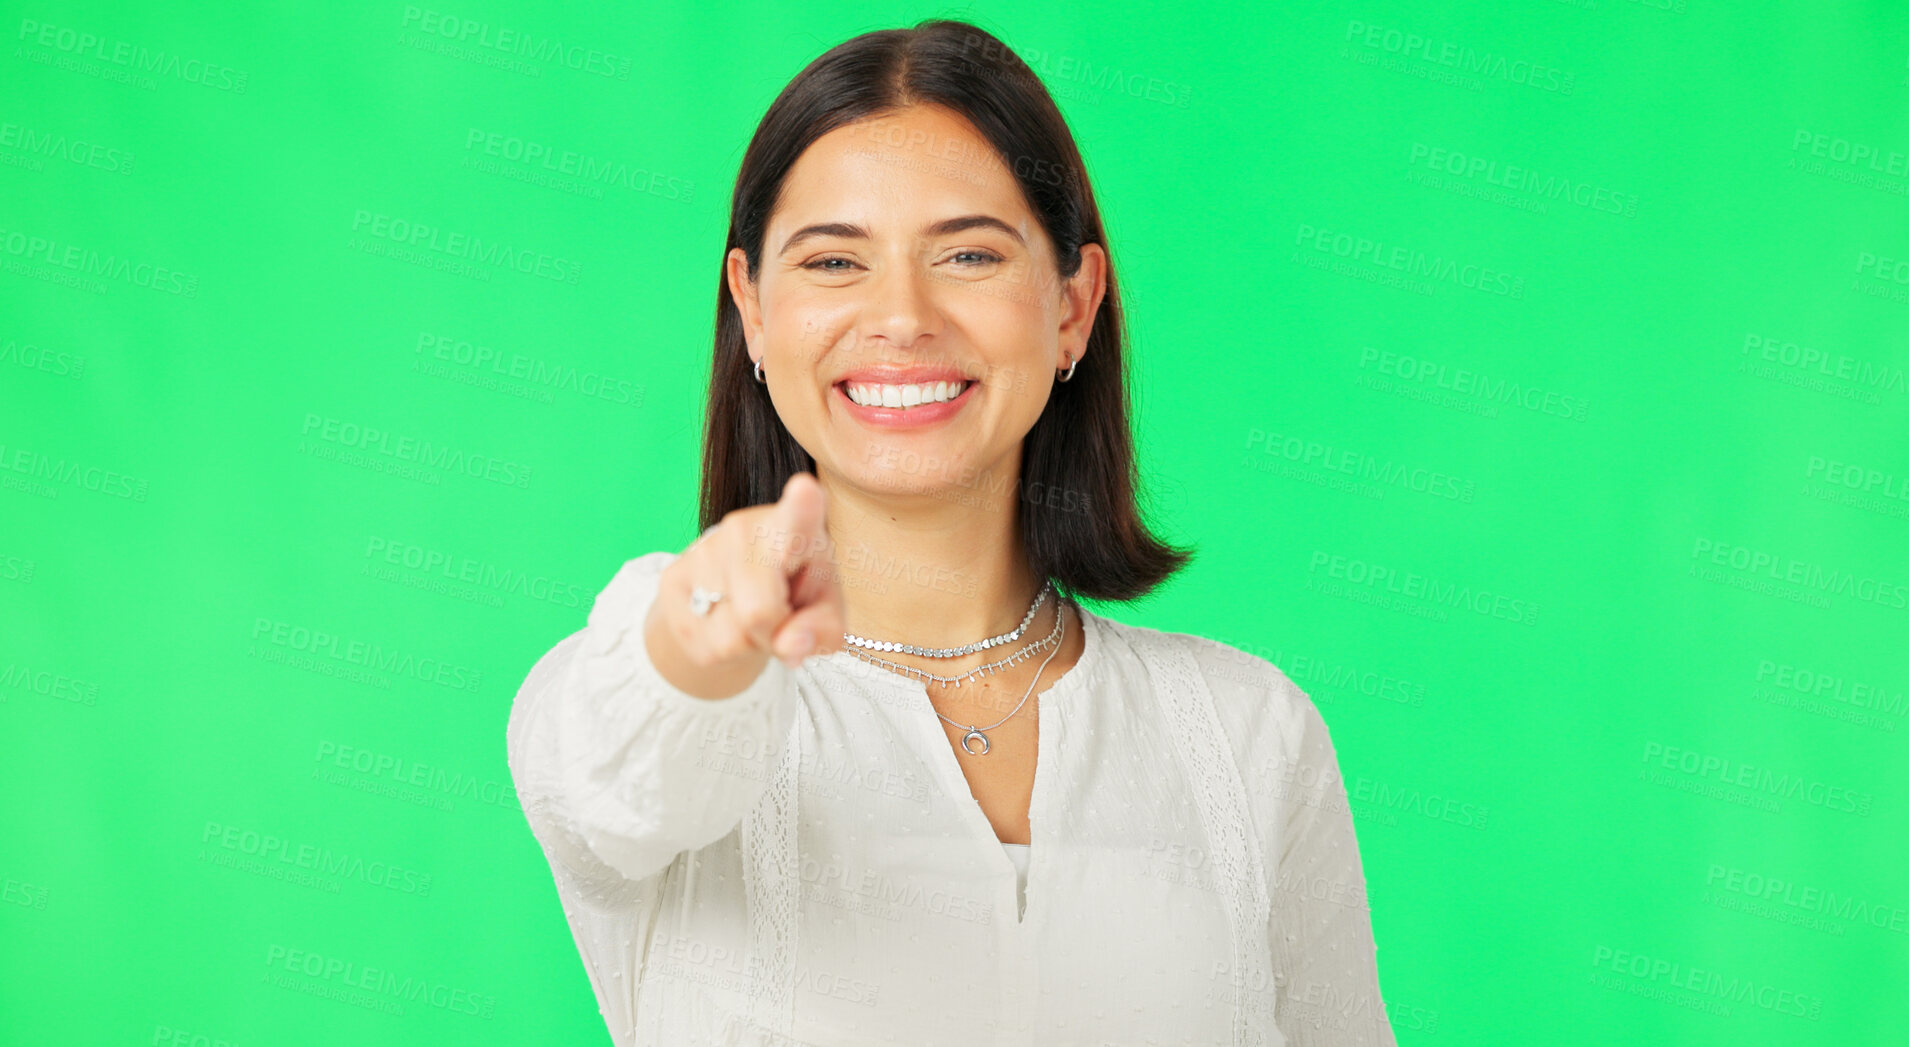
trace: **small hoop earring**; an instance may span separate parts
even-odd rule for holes
[[[1075,369],[1078,364],[1078,358],[1070,362],[1065,374],[1058,374],[1057,381],[1062,382],[1067,382],[1073,377]]]
[[[766,384],[761,361],[759,360],[754,363],[753,370],[755,381],[760,384]]]

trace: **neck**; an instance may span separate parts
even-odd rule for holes
[[[919,493],[870,492],[836,480],[818,465],[817,476],[828,495],[828,526],[845,605],[847,631],[860,636],[937,647],[958,647],[1019,626],[1043,582],[1029,567],[1019,528],[1018,481]],[[1034,624],[1052,623],[1045,608]]]

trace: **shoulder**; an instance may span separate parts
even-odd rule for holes
[[[1196,697],[1201,689],[1211,696],[1214,718],[1234,762],[1253,820],[1262,826],[1278,825],[1297,782],[1312,788],[1336,787],[1339,780],[1335,755],[1321,714],[1311,697],[1274,662],[1237,646],[1200,635],[1113,622],[1109,627],[1120,646],[1130,647],[1149,669],[1171,662],[1180,664],[1178,672],[1152,673],[1158,685],[1178,689]],[[1191,725],[1183,723],[1170,726],[1181,730]],[[1278,840],[1277,832],[1265,839]]]
[[[534,694],[553,678],[559,675],[571,660],[584,637],[584,629],[579,629],[562,638],[540,655],[531,667],[519,689],[519,700],[527,694]]]
[[[1162,676],[1172,671],[1167,663],[1179,662],[1178,672],[1194,674],[1198,679],[1181,679],[1178,686],[1200,686],[1210,694],[1223,727],[1232,738],[1243,763],[1278,759],[1296,754],[1301,738],[1320,715],[1310,696],[1279,667],[1266,658],[1221,641],[1196,634],[1125,623],[1099,615],[1098,623]]]
[[[625,584],[635,578],[652,579],[658,576],[679,557],[680,553],[667,550],[659,550],[640,555],[627,560],[618,567],[606,585],[605,590]]]

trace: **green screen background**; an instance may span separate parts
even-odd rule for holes
[[[1387,1004],[1401,1044],[1880,1044],[1899,1034],[1909,963],[1909,723],[1909,498],[1909,16],[1901,6],[1594,0],[1500,4],[1304,3],[1268,10],[1138,12],[1122,5],[747,4],[716,18],[685,5],[592,12],[534,3],[275,5],[217,14],[165,5],[4,2],[0,20],[0,1037],[7,1044],[608,1043],[543,859],[509,790],[503,726],[516,687],[626,559],[692,538],[699,423],[727,193],[754,121],[803,64],[852,34],[942,15],[975,19],[1029,59],[1054,91],[1089,161],[1130,312],[1137,428],[1152,513],[1166,537],[1199,546],[1196,563],[1145,604],[1097,608],[1125,621],[1211,636],[1276,662],[1314,697],[1331,727],[1355,806]],[[401,223],[501,243],[537,262],[528,273],[391,241]],[[293,971],[305,956],[394,971],[429,990],[404,1000]],[[562,42],[583,68],[445,38],[464,24]],[[619,177],[568,181],[507,155],[520,147],[581,154]],[[322,852],[354,859],[346,876],[288,879],[284,857]],[[425,464],[348,441],[370,429],[390,452],[427,443],[472,467]]]

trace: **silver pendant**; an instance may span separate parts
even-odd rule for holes
[[[986,735],[978,729],[971,727],[961,740],[961,746],[968,754],[978,756],[987,754],[991,747],[990,743]],[[970,746],[970,742],[975,739],[979,740],[981,747],[978,752]]]

